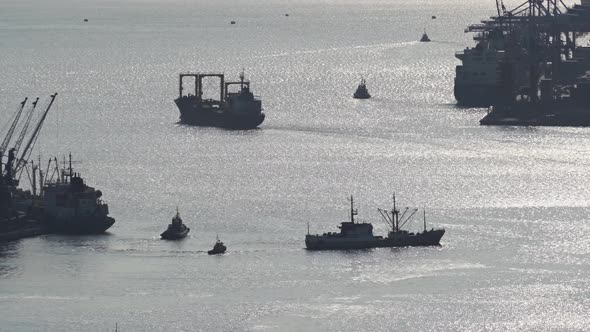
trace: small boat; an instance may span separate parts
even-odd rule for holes
[[[284,15],[287,17],[289,17],[289,14],[287,13]]]
[[[368,93],[367,87],[366,89],[366,84],[364,79],[361,79],[361,81],[357,88],[357,89],[353,95],[353,98],[358,99],[368,99],[372,96]]]
[[[168,225],[167,230],[160,235],[161,239],[172,240],[176,240],[181,239],[186,237],[190,230],[191,229],[184,225],[177,209],[177,213],[172,219],[172,223]]]
[[[434,14],[432,17],[432,19],[436,19],[437,18]]]
[[[88,19],[86,18],[85,17],[83,21],[85,22],[88,22]]]
[[[425,30],[420,40],[420,42],[429,42],[431,41],[426,32]]]
[[[236,24],[236,21],[233,21],[233,20],[229,23],[233,25],[234,24]]]
[[[215,244],[212,250],[209,250],[208,253],[210,255],[222,254],[225,253],[226,249],[227,249],[225,245],[219,239],[219,237],[218,236]]]

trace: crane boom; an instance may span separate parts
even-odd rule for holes
[[[37,98],[32,104],[32,106],[28,112],[26,118],[25,122],[18,138],[14,146],[15,150],[15,153],[18,153],[25,137],[26,133],[31,121],[36,106],[38,102],[39,98],[37,96]]]
[[[41,129],[49,111],[58,93],[54,93],[56,94],[52,95],[49,103],[46,109],[42,115],[36,126],[23,151],[14,168],[15,170],[15,174],[19,174],[19,178],[23,168],[26,164],[31,153],[35,143],[39,135]]]
[[[6,152],[6,150],[8,146],[18,122],[24,108],[27,100],[28,100],[28,96],[24,101],[20,103],[20,106],[15,113],[15,116],[13,121],[5,137],[0,146],[0,152]]]

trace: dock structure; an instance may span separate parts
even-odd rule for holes
[[[492,111],[479,123],[483,124],[538,125],[559,125],[586,126],[590,124],[590,45],[580,45],[579,40],[590,32],[590,0],[582,0],[581,4],[567,6],[562,0],[527,0],[509,11],[501,0],[496,0],[496,15],[479,23],[468,26],[465,32],[475,34],[473,38],[477,42],[477,47],[456,53],[456,57],[463,62],[463,66],[457,66],[457,75],[455,81],[455,95],[458,101],[473,84],[481,83],[478,90],[486,89],[487,103],[479,106],[492,106]],[[486,77],[467,77],[485,71],[481,68],[487,68]]]

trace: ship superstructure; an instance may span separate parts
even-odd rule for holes
[[[56,181],[48,181],[42,189],[44,216],[51,230],[57,232],[63,233],[84,234],[96,234],[104,232],[114,224],[115,219],[108,216],[109,212],[108,205],[101,200],[102,192],[85,184],[84,180],[79,173],[74,173],[72,167],[71,154],[69,160],[69,169],[61,169],[61,174]]]
[[[305,242],[307,250],[337,250],[358,249],[373,248],[377,247],[377,238],[373,234],[373,227],[371,223],[361,223],[355,221],[355,216],[359,213],[354,207],[354,201],[352,195],[350,198],[350,221],[342,222],[339,227],[340,233],[330,232],[319,235],[312,235],[308,233],[305,238]]]

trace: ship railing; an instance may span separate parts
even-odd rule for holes
[[[188,71],[190,72],[182,72],[178,75],[225,75],[224,73],[214,72],[192,72]]]

